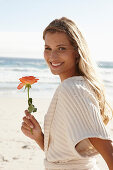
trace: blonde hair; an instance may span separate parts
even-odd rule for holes
[[[111,117],[111,119],[113,115],[113,111],[109,103],[106,98],[105,94],[105,90],[103,82],[100,77],[99,74],[98,68],[96,64],[92,58],[90,57],[88,47],[86,42],[83,36],[78,28],[75,23],[71,20],[65,17],[61,17],[63,18],[53,20],[45,29],[43,33],[43,38],[45,41],[45,36],[47,32],[62,32],[66,33],[72,45],[78,52],[78,61],[77,65],[80,75],[84,76],[89,82],[92,88],[96,95],[96,97],[99,103],[101,116],[102,116],[102,120],[106,126],[110,119],[110,110],[112,114]]]

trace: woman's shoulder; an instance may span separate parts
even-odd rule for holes
[[[85,98],[88,97],[92,100],[93,98],[93,100],[97,99],[94,97],[96,97],[93,89],[91,85],[91,84],[88,79],[82,76],[74,76],[69,78],[68,78],[61,82],[61,84],[59,86],[59,90],[60,94],[65,94],[63,95],[67,94],[71,96],[76,96]]]
[[[82,76],[72,76],[74,77],[70,77],[62,81],[59,86],[60,91],[65,90],[67,91],[80,90],[78,91],[83,90],[86,88],[86,82],[87,80]]]

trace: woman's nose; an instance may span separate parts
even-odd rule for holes
[[[54,51],[51,51],[51,53],[50,57],[52,58],[56,57],[55,58],[59,55],[58,54],[56,50],[52,50]]]

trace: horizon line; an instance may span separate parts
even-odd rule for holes
[[[4,58],[17,59],[33,59],[37,60],[40,59],[44,60],[44,58],[40,58],[36,57],[38,58],[34,57],[35,58],[29,57],[16,57],[4,56],[0,56],[0,58]],[[113,62],[113,60],[107,60],[103,59],[105,60],[94,60],[97,62]]]

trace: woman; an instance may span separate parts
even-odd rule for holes
[[[44,57],[51,71],[55,75],[59,75],[61,82],[57,89],[53,97],[49,108],[44,121],[44,135],[40,126],[35,117],[30,114],[27,110],[25,112],[26,116],[24,117],[21,129],[24,134],[37,142],[37,143],[42,149],[45,153],[45,158],[44,162],[46,170],[65,170],[63,169],[72,170],[98,170],[96,163],[95,155],[101,154],[103,158],[106,162],[110,170],[113,170],[113,141],[110,136],[105,126],[110,120],[108,113],[112,113],[112,109],[106,100],[104,91],[104,87],[102,83],[99,78],[96,66],[92,61],[89,55],[88,48],[86,43],[81,33],[74,22],[64,17],[60,18],[62,19],[57,19],[51,22],[46,28],[43,33],[43,39],[45,40],[45,44]],[[31,128],[33,128],[33,134],[29,133]]]

